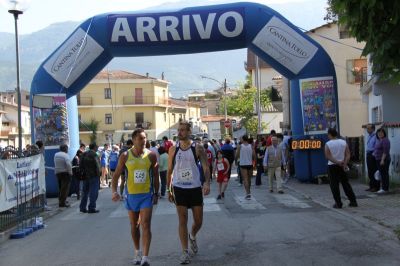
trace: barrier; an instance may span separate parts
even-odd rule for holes
[[[11,234],[11,238],[21,238],[43,227],[43,223],[38,215],[44,210],[45,200],[45,182],[44,159],[42,154],[31,153],[31,151],[21,152],[11,146],[4,149],[0,149],[0,177],[0,233],[11,228],[17,226],[17,230]]]

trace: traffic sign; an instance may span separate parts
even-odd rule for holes
[[[231,122],[229,119],[224,121],[224,125],[226,128],[230,128],[231,126]]]

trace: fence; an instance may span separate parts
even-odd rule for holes
[[[25,168],[21,167],[11,175],[10,170],[6,171],[5,165],[14,165],[17,158],[24,158],[36,155],[40,153],[39,149],[36,146],[31,149],[21,151],[13,146],[9,146],[4,148],[0,148],[0,157],[2,166],[0,172],[4,171],[5,174],[0,181],[0,195],[6,193],[6,190],[16,192],[16,197],[13,193],[11,200],[15,201],[17,206],[11,206],[8,208],[2,208],[3,212],[0,212],[0,233],[17,226],[17,231],[10,236],[17,238],[21,238],[35,230],[44,227],[37,215],[44,211],[45,201],[45,194],[41,194],[41,190],[43,179],[41,179],[43,163],[39,157],[32,158],[31,165]],[[9,187],[10,181],[15,186],[7,189],[7,183]],[[4,203],[6,195],[1,199],[6,207],[8,202]]]

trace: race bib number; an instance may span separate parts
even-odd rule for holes
[[[218,171],[220,171],[224,170],[224,166],[223,163],[218,163],[217,166]]]
[[[178,173],[178,177],[180,182],[186,182],[184,183],[192,182],[193,178],[192,170],[189,168],[184,168],[186,169],[181,169]]]
[[[142,184],[146,182],[146,171],[144,170],[135,170],[134,173],[134,183],[138,184]]]

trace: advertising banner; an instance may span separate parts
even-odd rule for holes
[[[306,134],[322,134],[327,133],[327,128],[337,128],[337,117],[335,93],[333,77],[319,77],[315,78],[305,79],[300,80],[301,99],[303,120],[303,127]]]
[[[66,103],[66,94],[54,94],[50,95],[47,95],[52,97],[52,108],[33,108],[33,116],[35,135],[36,140],[41,140],[46,148],[58,148],[60,144],[69,143],[68,125]]]
[[[44,158],[42,154],[34,156],[8,160],[0,160],[0,212],[4,211],[17,206],[17,201],[20,204],[32,198],[45,193],[46,189],[45,182],[45,175]]]

